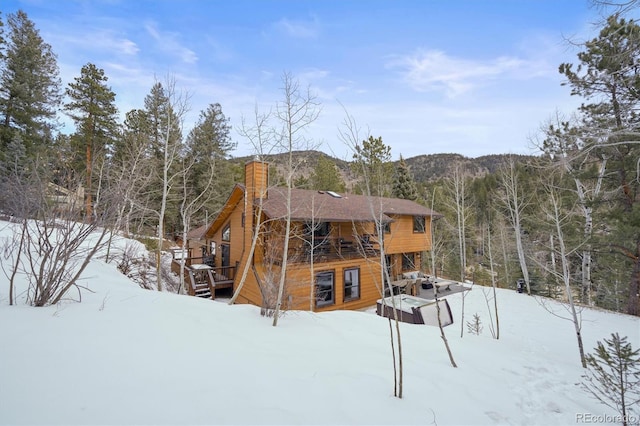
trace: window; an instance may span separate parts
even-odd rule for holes
[[[415,253],[403,253],[402,256],[402,270],[405,271],[411,271],[416,269],[415,264]]]
[[[324,237],[329,235],[330,231],[330,222],[322,222],[311,224],[313,223],[305,222],[304,234],[309,236],[313,233],[314,237]]]
[[[344,269],[344,301],[356,300],[360,298],[359,268],[351,268],[347,269]]]
[[[316,307],[322,307],[332,305],[335,303],[334,279],[334,271],[324,271],[316,274],[315,278],[316,284],[315,295],[316,293]]]
[[[391,233],[391,222],[384,222],[383,227],[383,232],[386,233]]]
[[[228,224],[223,228],[222,235],[222,241],[230,241],[230,225]]]
[[[413,231],[419,233],[424,233],[426,228],[425,227],[425,217],[423,216],[414,216],[413,221]]]

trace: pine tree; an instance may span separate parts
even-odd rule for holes
[[[167,91],[160,82],[156,82],[149,93],[145,98],[144,103],[144,108],[150,128],[150,150],[157,159],[163,160],[164,154],[165,141],[168,141],[168,146],[170,150],[175,151],[177,146],[181,143],[182,137],[177,115],[173,109]]]
[[[115,103],[115,93],[106,84],[107,78],[102,69],[98,69],[94,64],[88,63],[82,67],[80,77],[76,77],[66,90],[66,94],[70,101],[63,106],[76,125],[76,139],[81,141],[85,157],[84,166],[86,182],[85,192],[86,196],[86,216],[90,217],[92,213],[92,192],[93,164],[101,160],[95,156],[104,157],[106,153],[105,149],[113,144],[117,126],[116,120],[117,110]]]
[[[375,138],[371,136],[366,140],[362,141],[362,144],[355,145],[354,161],[352,168],[355,174],[360,177],[360,181],[355,188],[356,192],[373,196],[387,196],[390,194],[389,185],[390,180],[391,182],[393,169],[390,161],[391,157],[391,147],[384,144],[381,137]]]
[[[393,186],[392,191],[393,197],[415,201],[418,199],[418,190],[409,166],[405,162],[404,158],[400,155],[400,159],[395,169]]]
[[[0,10],[0,69],[2,68],[4,61],[5,57],[6,41],[4,37],[4,23],[2,19],[2,14]]]
[[[627,425],[631,418],[636,418],[640,413],[633,411],[633,407],[637,407],[640,402],[640,350],[633,350],[626,337],[620,337],[617,333],[613,333],[610,340],[604,339],[605,344],[599,341],[594,354],[586,355],[587,373],[583,376],[584,380],[582,387],[594,397],[606,405],[618,411],[621,416],[623,425]]]
[[[13,199],[16,187],[15,183],[23,179],[24,172],[27,168],[26,151],[20,135],[16,134],[11,140],[7,146],[3,156],[0,159],[0,211],[13,215],[19,215],[25,213],[17,210],[13,204]]]
[[[473,317],[472,321],[467,321],[467,329],[470,334],[480,335],[483,329],[483,327],[481,319],[478,313],[475,313]]]
[[[311,189],[341,192],[345,192],[345,184],[338,170],[336,163],[332,159],[323,155],[318,158],[318,161],[311,175],[310,180]]]
[[[56,57],[53,53],[50,45],[44,42],[34,24],[22,10],[8,16],[8,34],[4,62],[0,70],[0,147],[2,152],[16,132],[20,134],[29,154],[33,154],[34,150],[46,146],[51,137],[56,111],[60,101],[60,82]]]
[[[114,146],[113,159],[119,161],[123,161],[126,157],[131,155],[133,148],[133,153],[138,154],[138,151],[145,158],[151,158],[150,139],[150,125],[146,111],[139,109],[134,109],[126,113],[122,128],[122,135],[115,140]]]
[[[173,228],[179,225],[178,208],[177,203],[173,196],[176,190],[171,181],[175,180],[179,174],[179,159],[183,151],[182,134],[179,118],[184,113],[175,110],[181,106],[174,105],[172,98],[173,82],[168,82],[165,88],[160,82],[156,82],[144,100],[144,111],[148,134],[149,145],[148,149],[153,162],[153,171],[154,175],[151,185],[153,191],[151,208],[156,211],[167,210],[162,215],[163,227]],[[165,229],[162,230],[164,236]]]
[[[148,209],[150,197],[158,188],[152,184],[152,178],[155,178],[155,157],[151,156],[149,139],[150,129],[147,114],[143,110],[135,109],[126,113],[121,134],[116,140],[114,146],[114,152],[109,162],[109,182],[118,182],[122,189],[121,198],[122,203],[116,221],[121,224],[126,235],[131,234],[131,227],[137,224],[149,223],[149,216],[152,212]]]
[[[230,165],[226,160],[232,150],[236,147],[236,143],[231,140],[229,119],[225,116],[219,103],[208,105],[207,110],[201,111],[198,121],[188,135],[186,139],[186,154],[187,162],[191,164],[188,179],[191,193],[199,194],[206,190],[211,193],[203,207],[207,212],[214,212],[219,208],[228,191],[233,185],[233,175],[230,170]],[[215,169],[214,185],[207,185],[211,171]]]
[[[612,178],[606,180],[610,204],[615,207],[607,213],[611,228],[610,239],[601,243],[607,246],[602,252],[609,251],[626,258],[631,270],[628,290],[627,313],[640,316],[640,181],[637,175],[637,160],[640,155],[640,117],[637,113],[637,106],[640,100],[640,27],[633,20],[627,21],[617,15],[609,17],[606,24],[597,37],[585,43],[583,51],[578,54],[579,64],[574,70],[573,64],[561,64],[559,70],[568,80],[565,84],[570,85],[572,95],[580,96],[587,100],[580,108],[582,115],[581,133],[588,135],[585,146],[581,147],[585,153],[595,152],[600,159],[607,162],[607,174]]]

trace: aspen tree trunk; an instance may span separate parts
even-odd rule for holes
[[[254,123],[253,127],[246,126],[243,118],[242,125],[239,131],[241,136],[247,138],[252,145],[257,153],[257,159],[261,161],[264,156],[264,150],[271,143],[270,134],[266,128],[271,115],[258,113],[257,106],[254,112]],[[253,213],[253,208],[247,213],[252,215],[251,223],[253,224],[253,231],[248,256],[241,275],[238,286],[228,303],[230,305],[234,304],[238,297],[245,283],[250,269],[252,265],[252,261],[261,231],[262,225],[261,221],[263,212],[262,197],[258,200],[257,212]],[[247,200],[249,189],[247,187],[245,197],[245,211],[247,211]],[[260,182],[261,187],[268,188],[268,182]]]
[[[460,260],[460,278],[461,282],[465,282],[466,262],[466,219],[467,213],[465,205],[466,196],[464,176],[461,173],[459,167],[455,167],[454,174],[452,183],[453,187],[453,193],[455,201],[456,219],[458,238],[458,244]]]
[[[526,203],[519,185],[515,162],[511,158],[507,165],[501,170],[501,181],[504,192],[504,197],[503,201],[508,210],[509,216],[514,233],[519,263],[526,286],[527,294],[531,295],[530,281],[522,237],[521,215]]]
[[[310,296],[309,309],[312,313],[314,309],[315,291],[315,279],[314,264],[315,252],[314,254],[315,246],[315,232],[316,226],[315,219],[315,215],[313,215],[311,225],[311,232],[310,239],[311,237],[310,258],[310,275],[311,279],[310,286]],[[315,211],[315,196],[312,199],[312,209],[311,207],[312,215]]]
[[[441,333],[441,337],[443,341],[448,355],[451,363],[454,368],[457,368],[457,364],[456,364],[454,359],[445,334],[444,329],[441,322],[440,315],[440,310],[439,303],[437,295],[437,289],[434,284],[434,294],[439,328]],[[431,227],[431,245],[433,250],[434,242],[434,226],[433,219],[430,223]],[[434,190],[431,202],[431,210],[433,211],[434,207],[435,197],[435,187]],[[432,262],[435,266],[435,252],[432,250],[431,252]],[[435,278],[435,272],[434,275]]]
[[[165,218],[169,193],[173,181],[181,172],[171,174],[171,168],[177,158],[178,150],[181,140],[172,141],[172,129],[179,124],[181,119],[186,113],[188,109],[188,94],[177,94],[175,86],[175,78],[168,76],[165,89],[167,97],[167,110],[170,111],[167,115],[163,145],[162,180],[161,185],[162,187],[160,208],[158,212],[157,246],[156,253],[156,263],[157,285],[158,292],[163,290],[162,277],[162,252],[165,230]],[[172,121],[174,117],[176,122]]]
[[[557,185],[551,180],[544,184],[546,191],[544,200],[540,203],[546,222],[554,234],[551,239],[549,250],[557,253],[560,271],[557,270],[555,266],[550,267],[542,262],[539,264],[553,275],[557,279],[562,281],[566,294],[567,302],[564,306],[570,314],[569,318],[563,317],[554,312],[542,303],[549,312],[561,318],[570,320],[574,326],[582,368],[586,368],[586,361],[581,332],[581,325],[573,296],[571,285],[572,280],[570,255],[578,250],[576,249],[568,251],[563,230],[563,225],[572,214],[575,214],[572,207],[563,209],[562,203],[563,199],[561,194],[559,194]],[[554,242],[554,241],[557,241],[557,249]],[[549,178],[553,179],[553,175]]]
[[[466,224],[467,210],[465,204],[466,198],[465,181],[459,167],[456,167],[452,180],[452,190],[455,202],[456,220],[458,239],[458,244],[460,260],[460,282],[465,283],[466,265]],[[461,326],[460,337],[463,337],[464,331],[465,292],[460,293],[462,298],[461,309]]]
[[[284,101],[276,106],[276,115],[283,128],[278,136],[278,144],[286,149],[288,153],[288,167],[286,179],[287,188],[284,244],[282,256],[281,270],[278,288],[278,293],[272,326],[276,327],[280,314],[286,281],[286,276],[288,261],[288,251],[291,234],[291,215],[292,211],[291,198],[291,192],[293,184],[293,175],[295,170],[293,162],[293,150],[297,148],[308,147],[309,143],[303,135],[304,130],[318,118],[320,112],[315,101],[315,97],[308,91],[302,94],[297,83],[290,74],[286,73],[282,76]]]
[[[500,227],[500,240],[502,252],[502,256],[504,268],[505,278],[505,282],[510,283],[511,279],[509,265],[509,257],[507,253],[506,240],[505,232],[504,231],[504,227]]]
[[[561,261],[562,271],[562,278],[564,283],[572,321],[575,329],[581,363],[583,368],[587,368],[581,332],[581,326],[578,318],[570,284],[571,277],[570,266],[567,250],[565,246],[564,237],[561,225],[561,219],[558,202],[554,194],[551,194],[550,199],[552,203],[553,213],[553,219],[556,230],[559,248],[559,253]]]
[[[574,178],[578,197],[584,218],[584,228],[583,230],[585,239],[589,240],[593,233],[593,209],[590,205],[583,183],[578,178]],[[592,306],[593,302],[591,298],[591,286],[592,252],[591,243],[588,243],[586,248],[582,253],[582,280],[581,285],[583,301]],[[602,160],[599,169],[596,184],[593,190],[593,195],[589,198],[592,200],[597,198],[600,194],[606,169],[607,159]]]
[[[94,133],[94,129],[92,128],[90,132],[90,136],[87,141],[86,148],[86,183],[87,189],[85,194],[86,198],[85,212],[87,221],[91,220],[91,217],[93,213],[92,208],[92,160],[93,162],[92,153],[93,141]],[[89,123],[93,123],[93,116],[89,113]],[[90,127],[93,127],[91,124]]]
[[[443,328],[440,316],[440,311],[439,300],[437,294],[437,290],[434,291],[436,307],[438,323],[439,329],[440,329],[441,337],[443,341],[448,355],[451,363],[452,367],[457,368],[457,365],[454,359]]]
[[[187,238],[190,227],[191,220],[191,216],[200,209],[211,199],[210,192],[215,174],[215,161],[209,162],[209,169],[207,175],[207,181],[200,193],[192,195],[189,191],[188,175],[194,165],[194,159],[188,163],[184,163],[181,168],[182,178],[182,199],[179,210],[182,221],[182,238],[181,249],[183,254],[187,251]],[[178,295],[184,286],[185,261],[180,262],[180,281],[177,291]],[[212,297],[216,296],[212,293]]]
[[[397,349],[394,343],[393,328],[390,323],[390,334],[394,379],[394,397],[403,398],[403,365],[400,326],[395,298],[391,297],[393,316],[396,331],[395,340],[397,343]],[[382,217],[383,214],[381,206],[373,206],[373,200],[370,199],[369,206],[376,231],[380,239],[379,243],[380,249],[380,267],[381,297],[384,302],[385,290],[385,284],[393,297],[393,292],[386,262],[383,237],[384,233]],[[353,152],[358,152],[359,143],[358,128],[353,117],[347,114],[344,124],[345,129],[341,130],[339,136],[342,141],[351,148]],[[371,188],[372,177],[367,173],[367,165],[363,163],[363,159],[359,158],[357,164],[361,165],[366,190],[366,194],[370,197],[372,193]],[[378,175],[375,182],[382,182]]]
[[[494,301],[494,308],[496,327],[496,333],[495,337],[497,341],[499,338],[499,332],[500,330],[499,323],[498,305],[497,298],[497,290],[496,292],[497,285],[494,271],[494,267],[492,251],[491,238],[491,230],[489,227],[487,235],[487,240],[489,257],[490,269],[492,284],[493,293]]]
[[[157,232],[156,264],[157,284],[158,291],[163,291],[161,272],[162,270],[161,266],[163,242],[164,242],[164,222],[168,195],[169,185],[168,179],[170,162],[169,161],[169,132],[167,132],[164,143],[164,159],[162,167],[163,178],[162,179],[162,187],[161,204],[159,212],[159,218]],[[171,122],[167,123],[167,128],[170,128]]]
[[[293,174],[293,154],[292,145],[290,142],[288,157],[289,171],[287,177],[286,215],[285,229],[281,268],[276,305],[274,312],[273,327],[277,326],[278,318],[279,318],[286,279],[286,271],[288,263],[288,255],[289,241],[291,234],[291,194]],[[291,142],[292,135],[291,130],[289,130],[289,139]]]

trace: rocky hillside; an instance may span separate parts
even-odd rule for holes
[[[507,158],[512,157],[516,158],[518,162],[528,162],[536,157],[530,156],[506,154],[498,154],[490,155],[474,158],[465,157],[459,154],[430,154],[404,159],[410,167],[417,182],[426,182],[439,179],[444,177],[451,176],[456,167],[461,167],[466,175],[474,177],[479,177],[489,173],[495,173]]]
[[[404,159],[410,167],[416,182],[427,182],[450,176],[456,167],[461,167],[468,176],[477,177],[496,172],[504,161],[509,157],[514,157],[520,162],[527,162],[537,157],[533,156],[506,154],[495,154],[474,158],[470,158],[457,154],[429,154]],[[296,170],[295,177],[303,176],[309,177],[317,163],[319,157],[328,155],[318,151],[297,151],[293,153],[294,163],[298,165]],[[288,158],[287,154],[268,155],[265,160],[275,167],[279,174],[284,176],[285,165]],[[338,167],[347,186],[354,180],[350,167],[351,163],[340,159],[331,157]],[[244,164],[252,158],[247,156],[234,159],[240,164]]]

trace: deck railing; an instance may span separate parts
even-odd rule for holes
[[[213,266],[213,259],[211,256],[197,257],[186,257],[183,259],[174,257],[171,266],[172,271],[178,275],[180,274],[180,261],[185,261],[185,268],[197,264],[206,264],[211,266],[216,284],[221,283],[227,284],[234,281],[237,267],[236,265],[224,266]]]
[[[292,262],[299,263],[310,263],[313,258],[313,262],[325,262],[343,259],[349,259],[369,257],[377,257],[380,255],[379,244],[369,236],[363,236],[357,240],[340,237],[326,237],[315,239],[313,242],[309,240],[301,240],[297,241],[289,247],[288,255]]]

